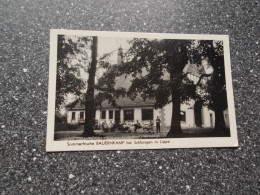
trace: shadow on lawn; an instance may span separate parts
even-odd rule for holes
[[[160,133],[152,132],[122,132],[118,131],[114,132],[106,132],[106,133],[100,130],[96,131],[94,136],[86,137],[82,137],[83,130],[79,131],[61,131],[55,132],[54,140],[60,140],[73,139],[86,139],[91,140],[102,139],[156,139],[187,138],[196,138],[217,137],[230,137],[230,130],[228,129],[224,129],[226,130],[221,133],[217,133],[213,128],[209,129],[205,129],[205,128],[201,129],[197,128],[198,129],[183,129],[183,132],[179,134],[175,134],[167,137],[167,133],[170,131],[165,129],[164,131]]]
[[[230,137],[230,130],[228,127],[224,132],[220,133],[215,131],[203,132],[183,132],[178,134],[170,135],[172,136],[160,137],[140,137],[140,139],[150,139],[167,138],[198,138],[203,137],[201,138],[206,137]]]

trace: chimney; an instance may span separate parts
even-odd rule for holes
[[[118,54],[117,63],[119,66],[122,62],[123,56],[122,47],[120,46],[118,50]]]

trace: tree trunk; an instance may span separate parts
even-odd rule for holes
[[[182,132],[181,127],[181,123],[180,106],[180,94],[172,92],[172,115],[170,131],[168,132],[167,137],[171,137],[176,134],[181,134]]]
[[[215,93],[213,97],[214,106],[215,116],[215,126],[214,131],[219,135],[225,135],[228,133],[228,129],[226,128],[223,111],[226,109],[227,105],[227,97],[225,91],[223,90],[224,86],[223,78],[221,78],[217,75],[221,74],[217,71],[218,69],[216,68],[214,70],[214,83],[213,81]]]
[[[89,70],[89,74],[87,91],[85,97],[85,118],[84,131],[82,135],[82,136],[86,137],[95,136],[94,130],[95,120],[95,107],[94,90],[95,78],[97,62],[97,48],[98,42],[97,37],[93,37],[93,41],[91,49],[92,50],[91,57],[91,62]]]
[[[224,117],[223,113],[223,109],[219,108],[221,107],[216,106],[215,111],[214,109],[215,113],[215,127],[214,129],[217,134],[225,134],[227,129],[226,128]],[[214,103],[217,105],[219,105],[216,102]]]

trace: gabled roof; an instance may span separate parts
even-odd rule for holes
[[[71,110],[85,110],[85,105],[81,102],[77,103],[73,108],[72,106]]]
[[[117,107],[125,108],[138,107],[153,107],[155,102],[155,100],[153,99],[146,99],[146,101],[144,101],[142,97],[139,95],[133,100],[129,99],[131,98],[125,97],[122,98],[122,97],[117,100],[116,101]],[[115,108],[107,101],[106,101],[102,103],[102,105],[101,109]]]
[[[155,100],[153,99],[147,99],[145,102],[139,94],[134,100],[129,99],[131,98],[126,97],[122,97],[116,100],[116,104],[117,104],[116,108],[124,108],[141,107],[153,107],[155,102]],[[84,103],[80,102],[79,102],[73,107],[68,109],[71,110],[84,110],[85,108],[85,107]],[[108,101],[104,101],[102,104],[102,107],[98,109],[109,109],[114,108]]]

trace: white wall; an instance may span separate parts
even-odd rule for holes
[[[172,112],[172,103],[165,105],[162,109],[153,109],[153,120],[154,124],[157,117],[158,115],[161,120],[161,125],[164,126],[170,126],[171,124]],[[182,104],[181,107],[181,111],[184,111],[186,114],[186,120],[185,122],[181,122],[181,127],[184,128],[192,128],[196,127],[195,123],[194,104],[194,100],[190,100],[189,104]],[[206,107],[202,107],[201,116],[202,114],[202,127],[208,128],[209,127],[214,127],[215,123],[215,115],[214,111],[210,110]],[[124,110],[134,109],[134,122],[138,121],[137,120],[141,123],[145,124],[151,122],[149,121],[142,121],[142,108],[126,108],[120,110],[120,119],[122,123],[124,120]],[[105,121],[108,123],[112,120],[113,123],[115,123],[115,111],[119,109],[111,109],[107,110],[106,111],[106,119],[100,119],[100,115],[101,111],[100,110],[96,110],[96,118],[100,124]],[[70,123],[78,123],[79,118],[80,114],[83,110],[79,110],[77,111],[68,111],[67,114],[67,122]],[[228,111],[228,109],[223,112],[226,125],[229,126]],[[113,110],[113,119],[109,119],[109,111],[110,110]],[[71,121],[72,116],[72,112],[75,112],[75,120]],[[210,114],[212,114],[212,123],[211,125]],[[85,119],[85,114],[84,117]]]
[[[109,110],[106,110],[106,121],[109,122]]]
[[[182,104],[180,110],[185,112],[186,114],[186,120],[185,122],[181,121],[181,127],[184,128],[194,128],[196,127],[195,122],[194,105],[195,101],[193,100],[190,101],[190,102],[186,104]],[[171,125],[172,113],[172,103],[170,103],[163,107],[163,109],[154,110],[154,118],[158,117],[157,116],[161,117],[161,120],[165,120],[161,123],[164,123],[165,126],[169,126]],[[213,128],[214,126],[215,121],[215,116],[214,111],[207,109],[209,108],[203,107],[202,110],[202,127],[211,127],[210,120],[210,114],[212,114],[212,118]]]
[[[96,114],[95,117],[99,122],[100,120],[100,112],[101,114],[100,110],[96,110]]]
[[[161,109],[159,110],[161,110],[160,115],[162,123],[160,124],[163,126],[171,126],[172,114],[172,103],[166,105]]]
[[[206,107],[202,107],[202,127],[206,128],[210,127],[214,127],[215,121],[215,115],[214,111],[210,110]],[[212,115],[212,120],[211,122],[210,115],[211,113]]]
[[[110,123],[111,120],[113,124],[114,122],[115,124],[115,111],[119,109],[104,109],[102,110],[96,110],[96,119],[98,120],[99,124],[100,124],[106,121],[108,123]],[[106,117],[105,119],[101,119],[101,111],[106,111]],[[122,109],[120,112],[120,119],[122,122],[124,112]],[[109,119],[109,111],[113,111],[113,118],[111,119]]]
[[[68,111],[67,114],[67,123],[70,123],[71,121],[71,116],[72,118],[71,113],[71,111]]]
[[[190,104],[183,104],[182,103],[181,108],[180,110],[184,112],[185,112],[186,118],[185,122],[183,121],[181,121],[181,127],[186,128],[194,128],[195,126],[195,121],[194,108],[193,110],[194,106],[194,100],[192,100],[188,103]]]
[[[142,109],[144,108],[125,108],[120,110],[120,118],[121,122],[131,122],[129,121],[125,121],[124,118],[124,110],[134,110],[134,121],[130,121],[132,122],[136,122],[137,120],[141,123],[145,124],[150,122],[150,120],[142,120]],[[96,119],[101,123],[105,121],[108,123],[108,122],[113,121],[111,122],[115,123],[115,111],[119,109],[109,109],[107,110],[106,111],[106,119],[101,119],[100,115],[101,111],[104,111],[104,110],[98,110],[96,112]],[[154,117],[153,121],[155,121],[155,119],[158,115],[160,118],[160,109],[153,109],[153,113]],[[109,119],[109,111],[113,110],[113,119]]]
[[[108,110],[97,110],[96,113],[96,118],[98,119],[98,123],[101,124],[106,121],[108,123],[109,122],[108,119],[109,115],[108,117]],[[106,111],[106,118],[105,119],[101,119],[101,113],[102,111]]]
[[[228,107],[227,109],[223,111],[225,123],[226,125],[226,127],[230,127],[229,116]]]
[[[162,122],[162,118],[161,113],[162,109],[153,109],[154,120],[153,118],[154,124],[157,117],[158,115],[161,120]]]
[[[194,104],[194,101],[192,101],[191,100],[190,105],[186,104],[182,104],[180,110],[185,112],[186,116],[186,120],[185,122],[181,122],[181,127],[188,128],[195,127],[195,121],[194,114],[194,110],[192,109]],[[164,115],[163,116],[164,120],[164,124],[165,126],[169,126],[171,125],[172,113],[172,103],[170,103],[163,107],[162,112],[165,112],[160,114]]]
[[[124,120],[124,110],[122,108],[120,111],[120,122],[123,122]]]
[[[142,122],[142,109],[140,108],[134,108],[134,121],[135,123],[138,119],[139,122]]]
[[[71,110],[73,111],[68,111],[67,114],[67,123],[71,124],[75,124],[79,122],[80,118],[80,112],[84,112],[84,118],[82,119],[85,119],[85,111],[83,110]],[[75,112],[75,120],[72,120],[72,113]]]

